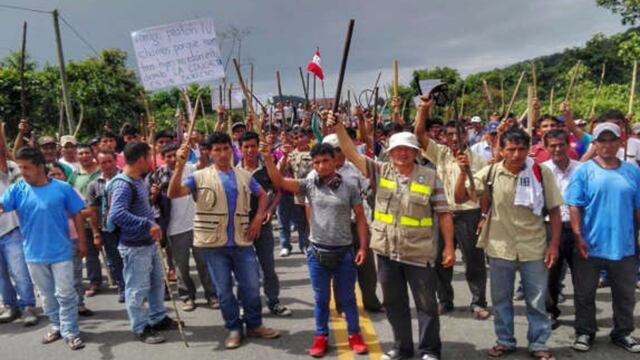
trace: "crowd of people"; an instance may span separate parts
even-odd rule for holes
[[[525,299],[528,351],[535,359],[554,359],[547,343],[558,323],[565,281],[573,283],[575,315],[575,351],[590,351],[596,334],[596,288],[610,285],[613,311],[612,342],[631,352],[640,353],[640,342],[631,336],[638,274],[637,224],[640,219],[640,127],[630,127],[631,117],[613,109],[588,122],[574,119],[569,102],[563,103],[559,115],[541,114],[537,99],[530,119],[495,113],[485,120],[479,118],[442,120],[434,116],[435,99],[426,95],[421,97],[414,122],[405,121],[399,113],[399,97],[392,98],[390,119],[374,119],[370,111],[359,106],[342,106],[340,112],[279,106],[279,117],[249,112],[244,122],[233,123],[224,106],[217,107],[218,119],[213,134],[164,130],[141,134],[131,124],[117,134],[106,126],[98,137],[85,144],[68,135],[56,139],[46,135],[29,144],[27,122],[20,123],[18,136],[11,149],[2,135],[0,141],[0,289],[4,306],[0,324],[22,318],[26,327],[38,323],[35,292],[39,292],[43,312],[51,324],[41,343],[46,344],[63,338],[72,350],[84,347],[77,316],[93,316],[84,299],[98,294],[105,288],[103,271],[126,309],[134,336],[148,345],[166,341],[160,332],[186,325],[169,316],[164,303],[171,291],[167,280],[175,280],[181,311],[195,311],[197,284],[202,284],[205,306],[220,310],[228,333],[223,345],[228,349],[238,348],[249,337],[276,339],[281,332],[264,325],[261,287],[268,310],[275,316],[290,316],[293,312],[279,300],[280,289],[275,254],[285,258],[293,254],[292,229],[297,232],[298,248],[306,257],[314,303],[315,335],[308,354],[322,358],[329,347],[329,308],[332,295],[346,321],[350,348],[359,355],[369,352],[361,334],[355,291],[357,281],[365,311],[385,313],[393,333],[393,344],[382,359],[397,360],[419,355],[424,360],[441,359],[440,316],[454,310],[453,269],[459,249],[471,298],[469,315],[480,321],[493,317],[496,345],[487,351],[489,357],[500,358],[516,350],[513,300]],[[412,334],[410,288],[419,326],[417,349]],[[275,249],[273,218],[279,222],[279,253]],[[189,268],[193,257],[199,281],[195,282]]]

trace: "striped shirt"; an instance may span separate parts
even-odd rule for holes
[[[148,200],[149,189],[143,179],[132,180],[136,193],[134,202],[134,196],[130,184],[122,180],[117,180],[110,185],[111,199],[111,203],[109,213],[112,222],[117,226],[119,239],[120,244],[127,246],[144,246],[153,244],[153,240],[150,236],[149,231],[154,222],[154,215]]]

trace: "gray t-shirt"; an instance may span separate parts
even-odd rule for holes
[[[311,226],[310,237],[311,242],[327,246],[346,246],[352,244],[351,223],[351,211],[354,206],[362,204],[362,199],[359,191],[353,183],[343,180],[339,187],[334,190],[325,185],[318,185],[317,177],[299,180],[300,194],[306,196],[309,205],[311,209],[311,215],[310,222]]]

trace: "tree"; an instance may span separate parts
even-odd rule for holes
[[[614,13],[622,16],[622,25],[635,25],[640,18],[640,1],[636,0],[596,0],[597,5],[608,9]]]

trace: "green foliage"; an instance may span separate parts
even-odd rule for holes
[[[613,12],[622,16],[622,21],[621,19],[623,25],[635,25],[640,18],[640,1],[636,0],[596,0],[596,4],[603,7],[607,8]]]

